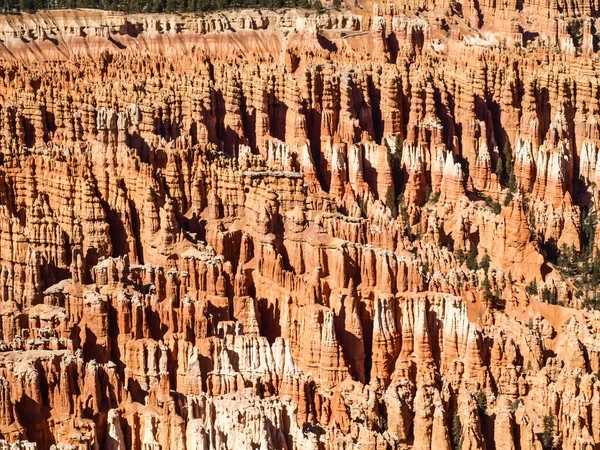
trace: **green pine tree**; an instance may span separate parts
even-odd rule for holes
[[[555,441],[554,437],[555,427],[555,418],[550,412],[543,417],[543,431],[541,436],[541,440],[542,446],[544,450],[555,450]]]
[[[453,418],[452,429],[452,450],[460,450],[462,446],[463,440],[463,434],[461,421],[457,411],[455,413]]]
[[[489,255],[486,251],[482,257],[479,266],[480,268],[484,269],[485,273],[487,274],[489,270],[491,261],[491,259]]]

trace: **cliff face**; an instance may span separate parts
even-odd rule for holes
[[[548,263],[552,253],[567,245],[574,253],[593,245],[581,224],[596,208],[600,175],[599,82],[591,32],[594,5],[468,4],[459,5],[368,5],[374,14],[347,10],[327,14],[248,12],[203,16],[127,16],[87,11],[43,13],[6,18],[0,49],[0,428],[4,448],[145,450],[320,449],[548,450],[554,448],[592,450],[600,447],[600,313],[584,310],[575,284]],[[567,19],[583,14],[583,51],[566,29]],[[531,33],[519,24],[522,10],[532,11]],[[541,302],[543,290],[557,296],[561,306]]]

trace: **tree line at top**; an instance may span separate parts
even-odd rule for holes
[[[323,8],[320,0],[128,0],[4,0],[0,0],[0,12],[5,13],[33,12],[42,10],[57,9],[90,8],[94,9],[120,11],[128,13],[180,13],[207,12],[219,10],[250,8],[294,8],[313,9],[320,12]]]

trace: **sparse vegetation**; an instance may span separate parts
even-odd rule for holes
[[[452,15],[458,15],[456,16],[462,17],[462,4],[455,0],[451,0],[450,3],[450,10]]]
[[[576,19],[568,22],[567,27],[567,31],[573,41],[574,46],[576,50],[576,54],[581,54],[581,50],[583,42],[583,35],[582,24],[580,20]]]
[[[496,174],[500,179],[504,176],[505,170],[503,160],[502,158],[498,158],[496,165],[496,171],[495,169]]]
[[[495,292],[492,292],[492,287],[488,277],[486,277],[482,283],[481,287],[483,291],[483,299],[487,307],[503,310],[505,309],[505,300],[501,299],[501,287],[497,284],[495,288]]]
[[[523,400],[520,398],[510,402],[510,409],[513,414],[514,414],[520,405],[523,404]]]
[[[566,244],[563,244],[557,257],[556,264],[560,272],[564,275],[571,277],[576,276],[578,271],[577,256],[577,252],[573,246],[568,247]]]
[[[460,450],[462,446],[463,440],[463,434],[461,421],[459,416],[456,411],[453,418],[452,429],[452,450]]]
[[[538,293],[537,283],[537,279],[533,279],[526,287],[525,290],[527,294],[532,295],[537,295]]]
[[[554,253],[550,252],[547,259],[555,264],[556,268],[564,277],[569,279],[577,289],[568,292],[569,298],[578,300],[582,308],[600,310],[600,252],[595,245],[595,232],[597,224],[597,215],[595,211],[583,211],[581,222],[581,247],[579,251],[572,245],[562,244],[559,249],[554,248]],[[559,304],[556,291],[546,288],[540,292],[541,300],[551,304]]]
[[[513,193],[510,190],[505,196],[503,203],[504,206],[509,206],[512,201],[514,197]]]
[[[385,201],[386,206],[390,209],[393,218],[397,218],[398,216],[398,208],[393,190],[391,187],[388,187],[386,194]]]
[[[543,450],[555,450],[559,448],[555,439],[555,416],[551,413],[547,413],[543,418],[543,431],[541,435],[541,441]]]
[[[487,304],[491,303],[492,299],[491,285],[488,278],[486,277],[482,283],[483,294],[483,298],[484,300]]]
[[[483,269],[487,275],[488,272],[490,267],[491,259],[489,255],[486,251],[482,257],[480,262],[479,267]]]
[[[488,412],[487,407],[487,395],[484,390],[480,390],[476,393],[475,400],[477,404],[478,412],[480,417],[480,421],[483,421],[485,417],[486,417]]]
[[[324,9],[320,0],[193,0],[68,0],[0,0],[0,9],[3,13],[10,12],[31,12],[48,9],[87,8],[121,11],[128,13],[144,13],[157,12],[161,13],[190,12],[205,12],[228,9],[254,8],[258,7],[267,8],[287,8],[292,7],[316,10],[321,13]],[[341,0],[334,0],[333,7],[338,8],[342,7]]]
[[[396,199],[396,203],[397,207],[398,215],[402,220],[404,223],[408,223],[409,217],[408,211],[405,204],[403,194],[400,194]]]
[[[516,190],[516,178],[514,174],[514,164],[511,144],[507,136],[506,138],[496,165],[496,173],[502,186],[507,186],[511,195],[509,199],[512,200],[512,195]],[[505,200],[505,205],[511,202],[506,203],[506,197]]]
[[[429,192],[427,199],[428,202],[436,203],[439,201],[440,193],[441,192]]]
[[[556,291],[552,289],[552,290],[546,287],[545,287],[541,290],[541,294],[540,297],[543,302],[548,303],[554,305],[558,304],[558,295]]]
[[[492,209],[492,210],[496,215],[500,213],[501,211],[501,206],[499,202],[492,199],[491,197],[485,196],[484,199],[485,203],[488,207]]]
[[[366,204],[363,198],[362,197],[358,197],[357,199],[357,203],[361,212],[363,216],[366,216],[367,212],[367,209]]]
[[[382,416],[380,420],[380,430],[383,434],[388,428],[388,420],[387,416]]]
[[[509,271],[508,276],[508,281],[510,285],[511,283],[511,285],[515,283],[515,281],[511,271]]]
[[[600,295],[596,292],[590,297],[583,299],[581,303],[582,307],[582,308],[587,309],[596,310],[600,310]]]
[[[476,399],[477,405],[479,410],[484,413],[487,414],[487,396],[484,390],[479,390],[476,395]]]
[[[427,261],[425,261],[422,266],[422,273],[427,277],[429,276],[430,272],[429,262]]]
[[[477,256],[478,258],[478,250],[476,246],[473,246],[466,259],[466,264],[469,269],[475,271],[478,269]]]

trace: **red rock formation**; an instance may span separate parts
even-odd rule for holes
[[[600,445],[599,314],[582,307],[595,303],[588,279],[551,262],[554,256],[576,259],[581,251],[593,258],[600,240],[594,220],[600,178],[598,81],[593,34],[597,8],[584,2],[550,5],[479,2],[362,2],[319,14],[302,11],[243,11],[204,15],[127,15],[94,11],[59,11],[5,17],[0,52],[0,383],[0,447],[31,449],[353,449],[540,449],[544,418],[553,417],[563,448],[592,449]]]

